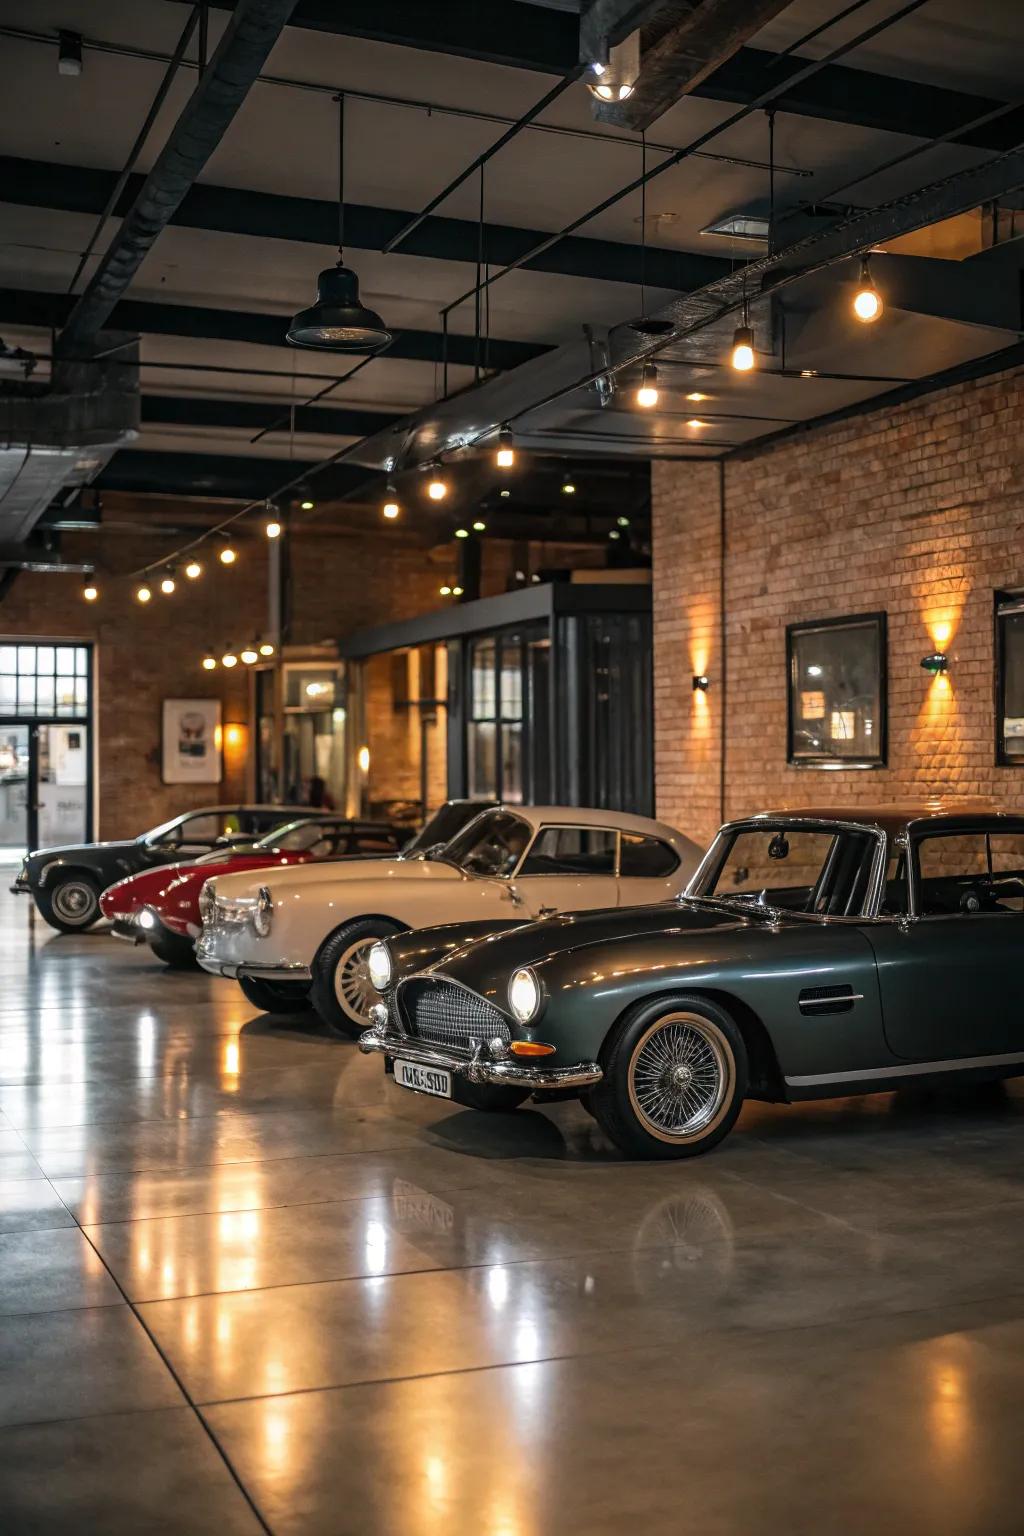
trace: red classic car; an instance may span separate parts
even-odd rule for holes
[[[408,830],[381,823],[325,815],[296,821],[279,828],[255,844],[213,851],[196,860],[149,869],[122,880],[105,890],[99,900],[103,914],[112,921],[114,934],[138,942],[148,942],[155,955],[167,964],[180,967],[194,965],[193,941],[200,932],[199,893],[209,876],[267,867],[276,867],[319,860],[369,856],[394,856],[408,839]]]

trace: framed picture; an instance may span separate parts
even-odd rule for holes
[[[795,765],[830,769],[881,767],[887,762],[887,626],[884,612],[791,625],[787,629],[788,695],[788,761]]]
[[[164,699],[163,704],[162,731],[162,779],[165,784],[219,784],[222,777],[221,729],[221,704],[219,700],[205,699]]]

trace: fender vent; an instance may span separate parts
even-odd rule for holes
[[[815,1016],[848,1012],[852,1010],[856,999],[852,986],[845,984],[804,989],[800,992],[798,1002],[799,1009],[802,1014]]]

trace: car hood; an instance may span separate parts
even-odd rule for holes
[[[228,900],[255,896],[262,886],[267,886],[274,900],[296,892],[313,897],[327,895],[356,881],[390,887],[398,883],[408,886],[434,882],[448,883],[467,878],[452,865],[432,861],[358,858],[344,861],[319,861],[282,870],[267,879],[265,870],[258,878],[256,873],[217,874],[212,882],[216,897]]]
[[[745,927],[760,920],[672,901],[651,905],[566,913],[526,924],[483,938],[474,938],[427,969],[453,976],[470,986],[478,986],[485,978],[499,974],[505,976],[518,967],[541,965],[553,956],[596,945],[604,945],[657,934],[705,934],[710,931]]]
[[[27,860],[31,864],[37,861],[43,863],[58,858],[66,859],[91,855],[100,851],[119,851],[137,848],[137,839],[124,840],[60,846],[32,850]]]

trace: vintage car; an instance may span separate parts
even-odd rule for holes
[[[441,848],[418,859],[379,860],[338,866],[312,866],[280,873],[216,877],[205,884],[201,900],[203,931],[195,949],[201,965],[211,973],[239,978],[249,999],[270,1011],[312,1005],[328,1027],[353,1037],[365,1027],[376,996],[365,963],[376,940],[445,919],[482,922],[492,931],[560,911],[660,901],[680,893],[700,859],[700,849],[674,829],[651,820],[618,812],[561,807],[503,807],[481,812]]]
[[[511,1109],[529,1097],[577,1095],[623,1152],[642,1157],[682,1157],[713,1148],[731,1129],[745,1097],[782,1103],[959,1079],[1024,1074],[1024,816],[930,804],[904,811],[767,813],[723,827],[680,899],[654,907],[570,914],[482,938],[451,926],[379,943],[369,954],[368,969],[382,996],[360,1048],[383,1054],[399,1085],[487,1109]]]
[[[145,869],[199,856],[214,848],[255,841],[280,826],[299,818],[318,815],[318,811],[305,807],[270,805],[215,805],[194,810],[159,825],[133,839],[42,849],[27,854],[11,890],[31,893],[44,920],[61,932],[78,932],[90,927],[101,918],[100,895],[114,882]]]
[[[297,865],[324,860],[399,854],[410,839],[408,831],[382,822],[359,821],[329,813],[321,813],[283,825],[255,844],[226,847],[203,855],[197,860],[161,866],[131,876],[108,887],[99,900],[103,915],[111,920],[114,936],[148,944],[156,957],[172,967],[195,966],[194,943],[201,929],[199,898],[203,884],[211,875]]]

